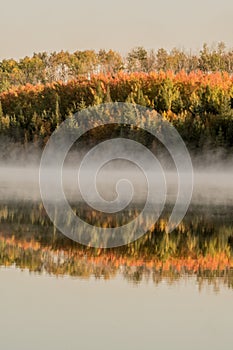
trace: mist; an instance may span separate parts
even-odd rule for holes
[[[0,148],[1,152],[0,167],[0,197],[2,202],[10,200],[29,200],[40,201],[41,199],[39,180],[39,175],[40,161],[42,153],[41,149],[33,145],[22,146],[3,143],[1,141]],[[208,206],[213,205],[233,205],[233,156],[225,156],[223,149],[212,151],[207,151],[198,156],[193,156],[192,158],[194,173],[193,192],[191,204],[204,205]],[[147,180],[142,170],[132,163],[125,160],[113,160],[101,168],[96,177],[96,187],[101,197],[108,201],[112,201],[117,197],[116,184],[122,179],[127,179],[131,185],[133,193],[132,200],[135,203],[145,203],[147,195]],[[64,192],[68,200],[79,202],[83,200],[78,183],[78,171],[85,152],[83,150],[79,152],[76,151],[71,153],[64,165],[63,172],[63,184]],[[161,162],[164,173],[167,188],[166,199],[166,203],[175,203],[178,189],[178,176],[173,166],[169,168],[163,158]],[[93,177],[92,170],[96,165],[101,163],[101,159],[94,159],[95,164],[89,164],[82,189],[82,192],[88,190],[90,182]],[[51,167],[48,179],[48,184],[53,184],[55,175]],[[148,174],[151,172],[151,165],[149,161],[143,170]],[[56,194],[51,192],[51,201],[55,198]],[[155,179],[159,175],[154,173]]]

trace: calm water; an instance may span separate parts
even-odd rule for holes
[[[129,245],[108,250],[86,248],[64,237],[53,228],[40,202],[24,200],[24,201],[10,200],[0,202],[0,326],[1,332],[0,349],[9,349],[133,349],[232,349],[233,295],[233,237],[232,206],[192,206],[183,221],[173,233],[167,235],[163,229],[166,222],[166,214],[147,235]],[[88,209],[77,206],[77,210],[84,215]]]

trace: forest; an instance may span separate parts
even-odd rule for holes
[[[73,114],[90,106],[97,106],[103,103],[116,102],[125,102],[138,104],[155,110],[176,127],[188,147],[192,150],[223,148],[231,152],[233,144],[233,50],[227,50],[223,42],[211,48],[205,44],[198,54],[187,53],[176,48],[168,52],[164,49],[160,49],[156,52],[148,51],[141,47],[133,49],[124,57],[112,50],[95,52],[91,50],[77,51],[73,53],[63,52],[49,54],[45,52],[18,60],[8,59],[0,61],[0,135],[8,140],[26,145],[33,142],[40,148],[44,146],[53,131],[58,127],[61,122]],[[93,136],[98,139],[98,132]]]

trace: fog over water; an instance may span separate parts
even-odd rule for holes
[[[192,204],[211,205],[233,205],[233,165],[231,166],[230,162],[219,161],[214,164],[203,163],[203,164],[197,162],[194,168],[194,176]],[[10,200],[40,200],[39,171],[39,162],[25,164],[18,161],[17,164],[12,162],[0,163],[0,194],[1,200],[9,199]],[[132,184],[133,194],[133,201],[138,202],[144,202],[147,194],[147,183],[146,178],[142,171],[136,165],[128,164],[124,161],[113,161],[101,168],[96,177],[96,186],[99,193],[105,200],[110,201],[114,200],[117,196],[116,189],[117,182],[121,179],[126,179]],[[78,168],[79,160],[74,166],[68,166],[63,169],[63,185],[64,191],[68,199],[76,201],[82,200],[82,198],[78,184]],[[165,170],[164,173],[166,179],[167,195],[167,202],[174,202],[177,194],[178,185],[177,184],[178,177],[176,171]],[[91,171],[92,166],[91,163],[84,177],[82,192],[88,189],[91,181],[95,181],[95,179]],[[51,168],[48,174],[48,184],[51,184],[52,189],[55,174]],[[150,172],[150,164],[144,173]],[[51,195],[56,197],[55,193],[51,191]],[[155,179],[157,175],[154,173]]]

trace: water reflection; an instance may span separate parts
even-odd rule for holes
[[[92,277],[108,279],[114,278],[118,274],[128,281],[137,284],[151,279],[156,285],[165,280],[170,284],[176,283],[177,279],[195,276],[200,290],[205,283],[212,284],[216,292],[223,284],[233,289],[233,237],[232,208],[218,206],[206,208],[196,206],[191,208],[183,221],[176,230],[169,234],[165,233],[166,219],[166,214],[147,235],[128,245],[112,249],[97,249],[85,247],[74,242],[65,237],[55,230],[48,218],[41,203],[33,202],[16,202],[12,201],[6,204],[0,203],[0,266],[15,266],[22,269],[27,269],[38,274],[46,273],[58,276],[67,275],[86,279]],[[100,216],[89,209],[79,205],[76,209],[83,215],[96,223],[100,224]],[[111,218],[107,217],[103,224],[112,225]],[[136,216],[136,208],[131,214]],[[116,225],[116,216],[113,221]]]

